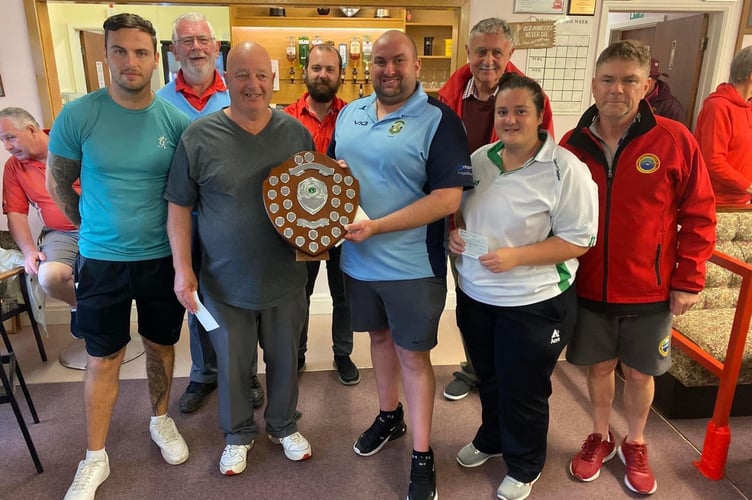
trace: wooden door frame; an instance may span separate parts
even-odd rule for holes
[[[62,102],[47,4],[49,0],[23,0],[29,34],[36,83],[39,94],[44,126],[49,128],[62,107]],[[458,8],[460,13],[457,47],[465,47],[470,26],[470,0],[348,0],[347,4],[354,7],[433,8]],[[197,5],[229,7],[233,5],[262,6],[340,7],[342,0],[171,0],[169,4],[195,7]],[[107,2],[79,0],[55,0],[56,3],[81,3],[106,4]],[[154,4],[154,0],[127,0],[122,4]]]
[[[625,12],[656,12],[709,13],[708,34],[708,44],[701,71],[695,106],[695,116],[699,111],[704,97],[714,90],[719,82],[726,81],[730,62],[734,54],[734,43],[740,24],[739,17],[742,5],[738,3],[692,0],[662,0],[658,6],[654,0],[603,0],[596,15],[599,20],[600,31],[596,45],[596,55],[608,46],[609,36],[608,15],[612,13]],[[693,124],[695,117],[688,118]]]

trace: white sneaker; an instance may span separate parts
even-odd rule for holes
[[[182,436],[177,429],[174,420],[166,415],[165,418],[150,422],[149,431],[150,429],[151,438],[161,450],[161,454],[166,462],[171,465],[177,465],[186,461],[189,457],[189,451],[186,443]]]
[[[78,466],[75,477],[63,500],[93,500],[97,489],[108,477],[110,473],[109,459],[105,452],[104,460],[88,459],[82,460]]]
[[[270,435],[268,436],[271,441],[282,445],[286,456],[289,459],[295,461],[305,460],[311,457],[312,453],[310,444],[298,431],[288,436],[281,438],[277,438]]]
[[[535,483],[540,477],[540,473],[530,483],[524,483],[516,480],[507,474],[497,490],[497,497],[501,500],[523,500],[530,496],[532,488]]]
[[[255,441],[251,441],[251,443],[246,445],[226,445],[220,460],[219,467],[221,473],[228,476],[242,473],[246,469],[247,461],[246,462],[248,452],[252,447]]]

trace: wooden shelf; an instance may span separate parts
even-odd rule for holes
[[[242,17],[235,19],[233,26],[242,27],[267,28],[287,28],[300,30],[300,28],[327,29],[375,29],[380,30],[397,29],[404,30],[404,23],[401,19],[389,18],[328,17],[330,16],[308,17],[256,16],[252,17]]]
[[[427,27],[446,28],[453,29],[453,24],[443,23],[440,24],[434,23],[408,22],[406,22],[405,25],[407,27]]]

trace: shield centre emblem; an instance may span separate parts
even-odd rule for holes
[[[300,205],[307,213],[314,215],[320,211],[326,204],[328,197],[328,192],[326,184],[317,178],[308,178],[302,180],[298,185],[297,194],[297,198]]]

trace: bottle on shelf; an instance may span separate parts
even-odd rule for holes
[[[312,47],[324,43],[320,36],[321,35],[314,35],[312,42],[311,40],[311,45]]]
[[[364,78],[366,83],[369,83],[370,71],[369,66],[371,62],[372,58],[372,43],[369,35],[363,35],[362,46],[362,53],[364,65]]]
[[[307,62],[310,47],[310,43],[308,35],[300,35],[298,38],[298,59],[304,73]]]
[[[341,80],[343,84],[345,80],[346,69],[348,62],[348,54],[349,52],[347,43],[339,43],[338,48],[341,58]]]
[[[433,43],[434,37],[432,36],[426,36],[424,38],[423,55],[428,56],[434,55],[433,54]]]
[[[288,45],[286,48],[286,58],[290,65],[289,71],[290,79],[290,83],[294,84],[295,71],[294,64],[297,58],[296,41],[294,36],[288,36]]]
[[[361,45],[359,37],[352,37],[350,43],[349,48],[350,60],[352,61],[353,65],[352,73],[353,77],[353,83],[357,82],[358,65],[361,55]]]

